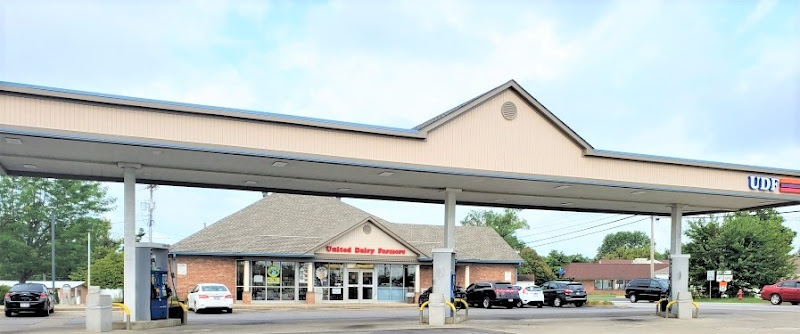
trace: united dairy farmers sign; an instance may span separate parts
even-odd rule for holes
[[[800,179],[782,178],[776,178],[751,175],[748,179],[749,188],[753,190],[785,193],[800,194]]]

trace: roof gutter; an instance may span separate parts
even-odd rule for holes
[[[305,258],[303,259],[313,258],[314,256],[309,254],[291,253],[263,253],[255,252],[210,252],[206,251],[202,252],[192,251],[170,251],[169,254],[173,255],[196,256],[229,256],[233,257],[250,256],[276,257],[291,258]]]

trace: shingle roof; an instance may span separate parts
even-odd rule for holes
[[[611,264],[589,263],[570,263],[565,266],[565,276],[575,280],[611,279],[628,279],[645,278],[650,277],[650,266],[647,264]],[[654,266],[655,271],[668,267],[670,264],[660,264],[656,263]]]
[[[323,197],[274,193],[203,229],[171,246],[170,251],[174,253],[272,255],[301,256],[306,255],[316,247],[366,219],[381,225],[421,252],[421,258],[430,258],[432,248],[442,248],[444,226],[390,223],[332,197]],[[455,231],[457,259],[462,261],[512,263],[523,262],[517,253],[491,228],[458,226]]]

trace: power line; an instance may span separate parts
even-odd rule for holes
[[[613,221],[600,224],[588,227],[583,229],[565,233],[550,237],[534,240],[532,240],[525,243],[533,243],[556,238],[572,234],[577,233],[595,228],[602,226],[611,224],[627,219],[634,217],[636,216],[634,215],[630,215],[632,216],[627,216]]]
[[[523,235],[517,236],[520,238],[524,238],[529,237],[534,235],[545,234],[550,234],[554,232],[565,230],[577,227],[595,223],[602,220],[615,217],[620,215],[613,215],[609,216],[606,216],[586,222],[584,222],[577,224],[566,226],[559,228],[546,231],[536,231]],[[556,223],[551,222],[547,225],[560,225],[564,223],[555,222]],[[589,218],[595,218],[594,216]]]
[[[550,242],[536,245],[530,247],[538,247],[555,243],[571,240],[582,237],[603,232],[621,227],[637,223],[645,220],[649,218],[644,218],[639,220],[615,226],[601,230],[596,231],[569,238]],[[626,219],[628,218],[624,218],[622,219]]]

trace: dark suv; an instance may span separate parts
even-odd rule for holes
[[[6,317],[10,317],[13,312],[19,313],[24,312],[33,312],[40,315],[47,316],[54,311],[54,298],[48,291],[45,285],[38,283],[20,283],[11,287],[4,297],[4,308]]]
[[[643,279],[635,279],[631,281],[626,285],[625,296],[630,302],[635,303],[640,300],[648,300],[652,302],[665,298],[669,293],[669,282],[664,279],[653,279],[645,278]]]
[[[477,305],[488,309],[496,305],[501,305],[509,308],[518,307],[522,307],[522,303],[518,291],[514,286],[507,282],[477,282],[466,288],[467,303],[471,305]]]
[[[588,296],[582,283],[569,281],[550,281],[543,284],[542,288],[544,295],[544,303],[550,305],[557,307],[561,307],[565,304],[573,304],[577,307],[582,307],[587,300]]]

